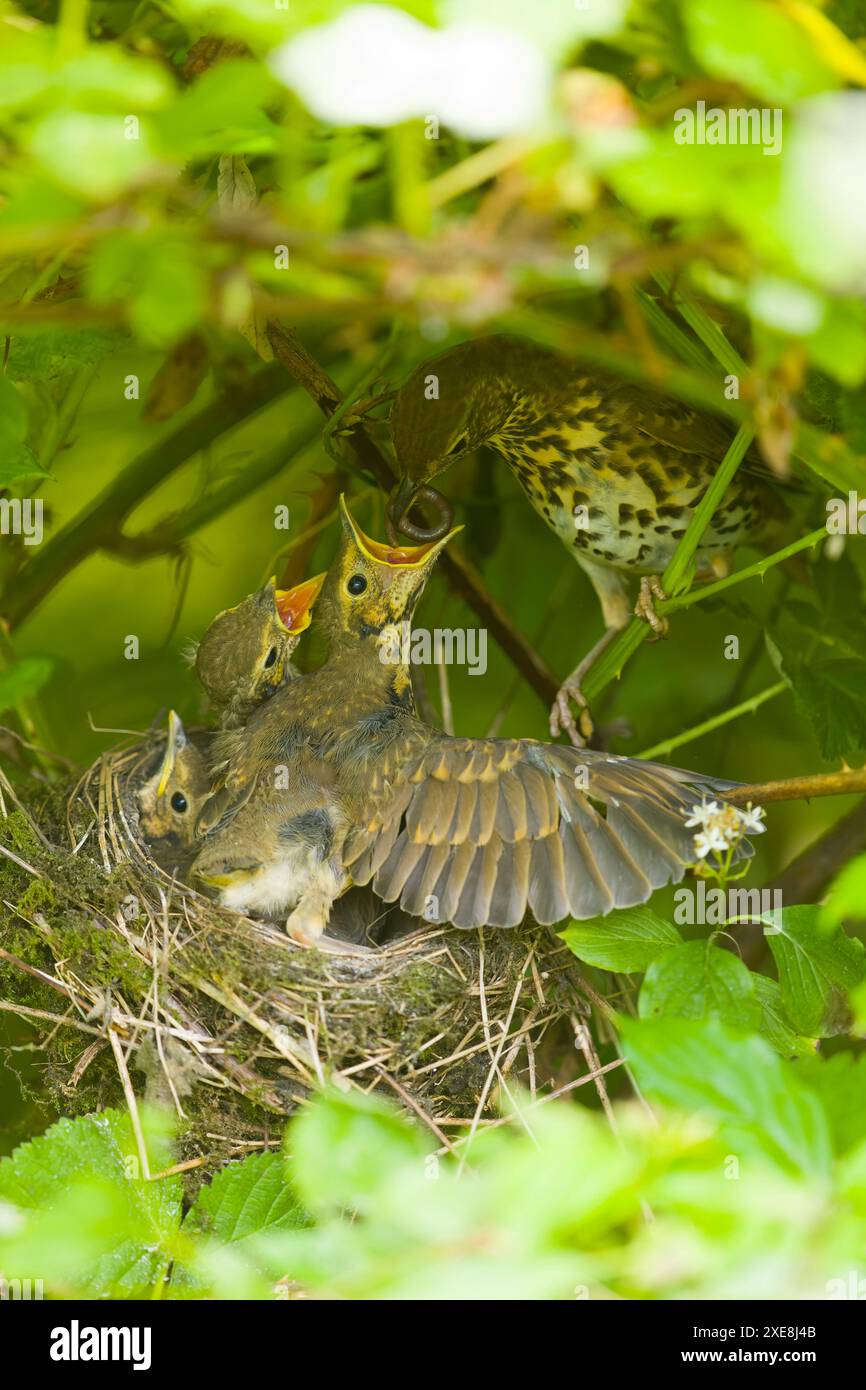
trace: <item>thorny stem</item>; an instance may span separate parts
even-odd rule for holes
[[[667,756],[677,748],[695,740],[727,724],[744,714],[753,713],[764,703],[789,689],[787,681],[780,681],[755,695],[671,738],[658,743],[642,751],[634,756],[643,759],[653,759]]]
[[[667,593],[675,594],[686,578],[702,536],[714,512],[726,493],[736,471],[754,437],[754,428],[749,424],[744,424],[739,429],[715,475],[693,515],[662,578],[662,586]],[[588,673],[583,686],[585,695],[591,702],[621,671],[623,666],[649,635],[650,629],[647,623],[637,619],[632,621],[604,652],[596,666]],[[661,613],[664,605],[659,604],[657,612]]]
[[[850,795],[866,792],[866,768],[856,769],[843,769],[833,773],[808,775],[800,777],[755,784],[746,784],[724,793],[724,799],[735,805],[742,805],[751,802],[757,804],[806,799],[819,796]]]

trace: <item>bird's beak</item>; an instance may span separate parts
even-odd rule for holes
[[[178,754],[186,747],[188,740],[181,720],[174,710],[170,710],[168,718],[168,730],[165,753],[161,767],[159,781],[157,787],[157,798],[163,796],[174,769]]]
[[[412,546],[379,543],[365,534],[349,512],[345,499],[341,494],[340,503],[342,515],[358,547],[367,558],[390,569],[411,570],[426,569],[449,541],[463,528],[459,526],[451,529],[424,544]]]
[[[274,589],[274,598],[280,620],[287,629],[296,634],[304,632],[310,625],[312,618],[312,610],[326,577],[324,572],[288,590]]]
[[[453,508],[446,498],[436,489],[426,484],[422,484],[404,476],[391,492],[386,509],[389,526],[418,541],[441,539],[450,530],[453,520]],[[425,501],[432,504],[438,515],[438,519],[433,526],[423,527],[410,519],[409,514],[416,501]]]
[[[216,874],[208,873],[193,869],[194,876],[207,885],[216,888],[223,888],[228,887],[237,881],[237,875],[231,873],[221,874]]]

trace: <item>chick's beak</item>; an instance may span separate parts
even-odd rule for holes
[[[327,574],[323,573],[288,590],[275,589],[274,596],[279,617],[284,626],[294,633],[301,633],[310,626],[313,608]]]
[[[177,756],[187,744],[187,737],[181,720],[174,710],[170,710],[168,718],[168,731],[166,747],[157,788],[157,798],[163,796],[175,767]]]
[[[426,570],[445,545],[463,528],[459,526],[427,539],[423,544],[413,546],[397,543],[381,543],[366,535],[352,516],[344,499],[341,495],[340,503],[342,514],[359,549],[368,559],[393,571]]]

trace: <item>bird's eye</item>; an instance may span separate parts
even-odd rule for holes
[[[183,813],[188,809],[188,802],[184,795],[178,791],[173,794],[170,804],[172,809],[176,812]]]
[[[276,661],[278,653],[276,647],[272,647],[269,651],[265,659],[263,664],[265,668],[269,668],[273,666]]]
[[[351,577],[347,584],[347,589],[349,593],[355,596],[359,595],[365,591],[367,587],[367,580],[362,574],[356,574]]]

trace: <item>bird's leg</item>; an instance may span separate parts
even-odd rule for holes
[[[312,946],[317,944],[328,926],[332,908],[335,901],[349,885],[349,879],[333,862],[319,863],[309,874],[299,895],[297,903],[286,922],[286,929],[289,936],[301,945]]]
[[[634,610],[635,616],[649,624],[658,639],[666,636],[669,628],[668,620],[658,615],[655,610],[655,600],[665,601],[667,596],[657,575],[641,576],[640,591]]]
[[[286,921],[286,929],[289,936],[300,945],[309,946],[315,945],[323,934],[327,926],[333,899],[331,895],[320,887],[316,887],[302,895],[296,906]]]
[[[562,684],[556,696],[550,711],[550,734],[555,739],[563,729],[575,747],[584,747],[586,740],[593,734],[593,724],[586,699],[581,688],[582,680],[595,661],[621,629],[610,626],[602,635]],[[580,708],[580,713],[576,722],[570,707],[572,699]]]
[[[594,730],[586,699],[582,692],[581,683],[587,672],[620,630],[626,626],[631,616],[629,601],[620,575],[613,569],[595,563],[576,553],[577,561],[587,574],[599,599],[605,623],[605,631],[561,686],[550,709],[550,732],[554,739],[564,730],[576,747],[583,747]],[[580,714],[576,721],[570,707],[572,701],[580,707]]]

